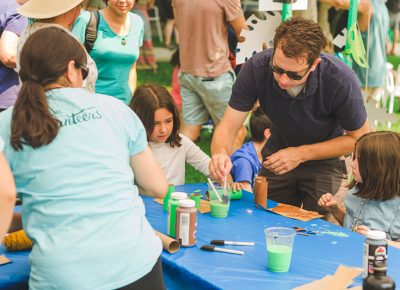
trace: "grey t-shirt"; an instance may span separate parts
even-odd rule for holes
[[[365,225],[371,229],[385,231],[389,240],[400,241],[400,198],[395,198],[390,200],[384,201],[367,200],[354,195],[356,189],[352,188],[347,194],[345,198],[346,213],[344,221],[344,227],[351,229],[357,224],[360,225]]]

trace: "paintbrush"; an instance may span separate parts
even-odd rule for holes
[[[210,186],[214,192],[219,202],[222,202],[222,200],[217,190],[212,182],[210,178],[208,178],[208,182]]]

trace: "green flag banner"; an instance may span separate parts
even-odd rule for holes
[[[282,22],[283,22],[291,18],[292,16],[292,4],[284,3],[282,5]]]
[[[355,62],[360,66],[366,68],[368,67],[368,63],[366,55],[366,51],[364,45],[360,30],[359,29],[357,21],[355,21],[348,30],[346,38],[346,48],[343,52],[343,54],[347,55],[352,57]]]

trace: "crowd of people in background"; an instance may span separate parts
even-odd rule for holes
[[[350,0],[334,0],[308,1],[309,8],[280,25],[275,31],[274,46],[254,55],[239,69],[234,60],[236,43],[246,41],[240,34],[248,28],[240,0],[64,0],[12,0],[0,3],[0,242],[8,230],[17,191],[23,203],[22,224],[32,242],[30,288],[45,289],[56,284],[72,288],[165,289],[160,259],[161,245],[145,216],[144,205],[140,195],[163,198],[169,184],[179,185],[185,183],[185,162],[221,183],[226,180],[251,193],[256,175],[266,176],[270,199],[325,214],[326,219],[366,235],[369,229],[384,229],[389,240],[400,241],[400,170],[399,133],[370,131],[364,102],[378,99],[385,87],[387,55],[395,53],[399,33],[400,1],[359,0],[357,24],[367,53],[368,69],[354,62],[352,69],[334,54],[327,42],[341,32],[347,22]],[[149,15],[156,4],[164,21],[164,47],[173,51],[172,91],[155,84],[138,85],[137,70],[144,69],[158,73]],[[212,122],[215,127],[210,157],[195,144],[203,124]],[[249,132],[246,128],[246,120],[250,115]],[[71,253],[58,250],[69,246]],[[388,40],[390,27],[394,38]],[[252,141],[243,144],[249,134]],[[115,266],[112,271],[106,266],[111,263]],[[349,184],[349,173],[355,178]]]

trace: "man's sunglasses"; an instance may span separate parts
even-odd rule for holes
[[[311,69],[312,65],[310,65],[307,69],[304,74],[301,75],[297,73],[289,71],[287,71],[277,66],[273,65],[273,54],[270,59],[270,63],[269,64],[273,72],[280,75],[285,74],[286,74],[290,79],[298,81],[304,78],[304,77],[308,72]]]

